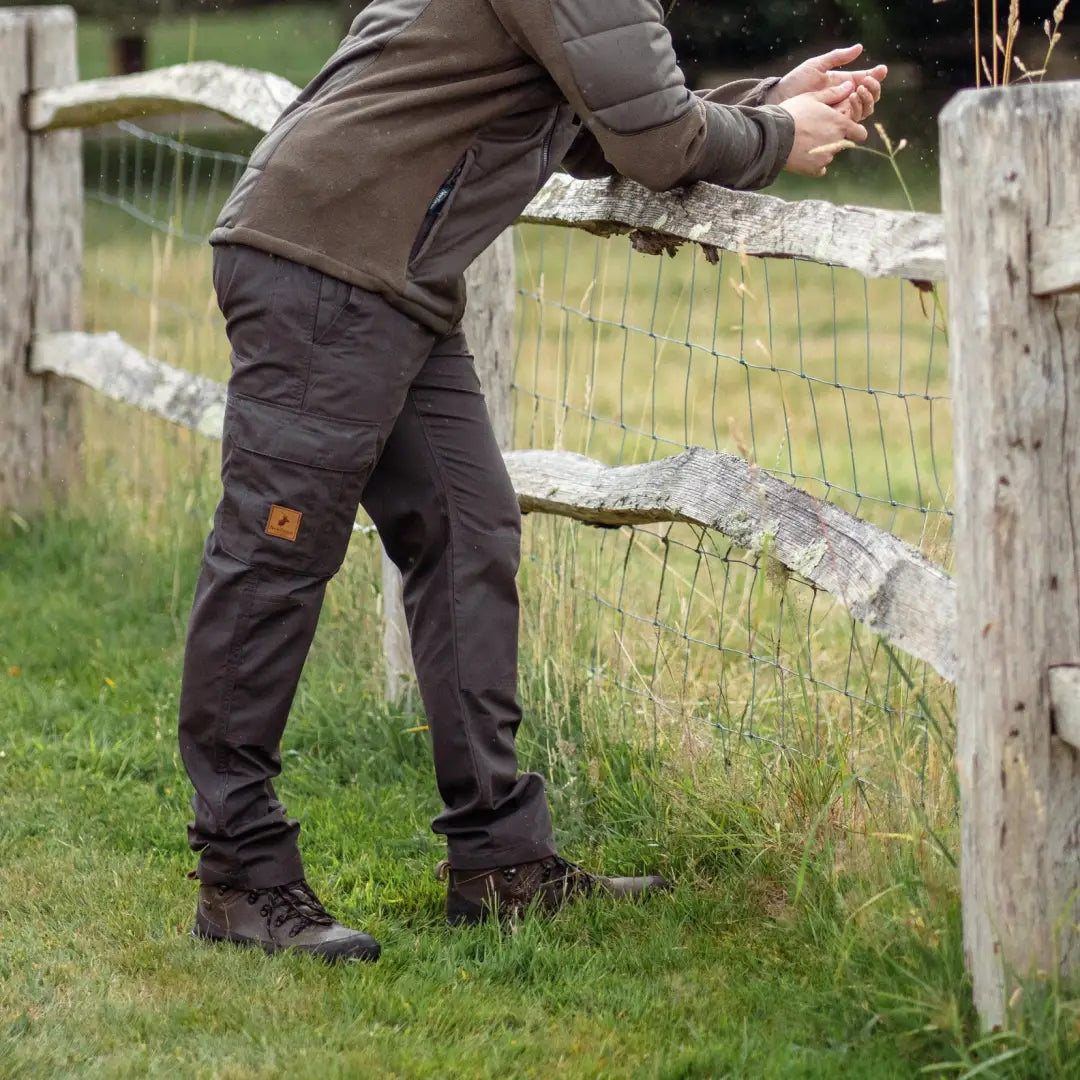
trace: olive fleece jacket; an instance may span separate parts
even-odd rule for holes
[[[763,101],[775,80],[738,82],[700,96],[687,90],[657,0],[372,0],[323,70],[286,111],[256,151],[221,215],[210,242],[240,244],[278,255],[384,297],[394,306],[440,334],[454,329],[465,309],[464,269],[514,220],[560,165],[579,177],[623,175],[659,192],[703,181],[746,190],[771,184],[788,158],[795,133],[790,114]]]

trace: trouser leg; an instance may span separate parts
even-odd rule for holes
[[[195,821],[189,828],[189,843],[202,854],[199,873],[203,881],[266,887],[304,876],[297,843],[298,826],[275,796],[271,780],[281,771],[279,745],[301,669],[315,631],[326,583],[325,578],[266,571],[233,558],[223,547],[216,527],[206,545],[189,627],[181,703],[181,751],[195,789]]]
[[[517,697],[518,597],[515,578],[520,556],[520,514],[464,338],[454,334],[437,345],[414,380],[403,409],[364,492],[363,503],[378,528],[388,552],[403,573],[404,597],[416,671],[433,741],[437,782],[446,807],[432,827],[447,837],[451,865],[459,869],[489,868],[541,858],[554,852],[550,817],[541,776],[519,773],[514,739],[522,716]]]
[[[279,743],[318,619],[326,584],[344,559],[361,493],[404,402],[410,384],[429,354],[435,337],[381,300],[303,267],[244,248],[224,248],[215,257],[215,281],[234,353],[223,439],[223,495],[204,554],[185,656],[179,719],[180,751],[195,789],[189,843],[200,854],[199,877],[204,881],[262,889],[302,877],[296,823],[288,819],[272,788],[281,766]]]

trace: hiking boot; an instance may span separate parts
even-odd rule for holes
[[[343,960],[378,960],[380,953],[380,944],[369,935],[343,926],[330,916],[306,881],[302,879],[288,884],[266,889],[249,890],[222,885],[200,885],[193,937],[212,941],[223,941],[262,948],[267,954],[285,950],[314,955],[328,962]]]
[[[616,899],[635,898],[650,892],[671,890],[670,882],[659,876],[629,877],[609,877],[594,875],[554,854],[541,860],[487,870],[457,871],[447,862],[440,862],[436,869],[436,878],[448,884],[446,907],[447,921],[452,925],[476,924],[493,915],[502,917],[520,914],[534,902],[548,914],[577,899],[597,895]]]

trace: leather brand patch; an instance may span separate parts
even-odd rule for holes
[[[265,531],[267,535],[292,542],[296,541],[302,518],[301,512],[274,504],[271,508]]]

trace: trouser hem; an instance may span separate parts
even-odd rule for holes
[[[486,850],[478,854],[473,850],[456,848],[453,843],[448,844],[449,863],[452,869],[469,871],[486,870],[536,861],[558,854],[554,839],[549,837],[542,840],[524,844],[519,844],[494,850]]]
[[[234,888],[253,890],[262,890],[284,885],[305,878],[305,873],[302,861],[298,856],[293,860],[278,862],[269,866],[254,868],[250,870],[226,871],[205,867],[200,863],[195,875],[202,885],[224,885]]]

